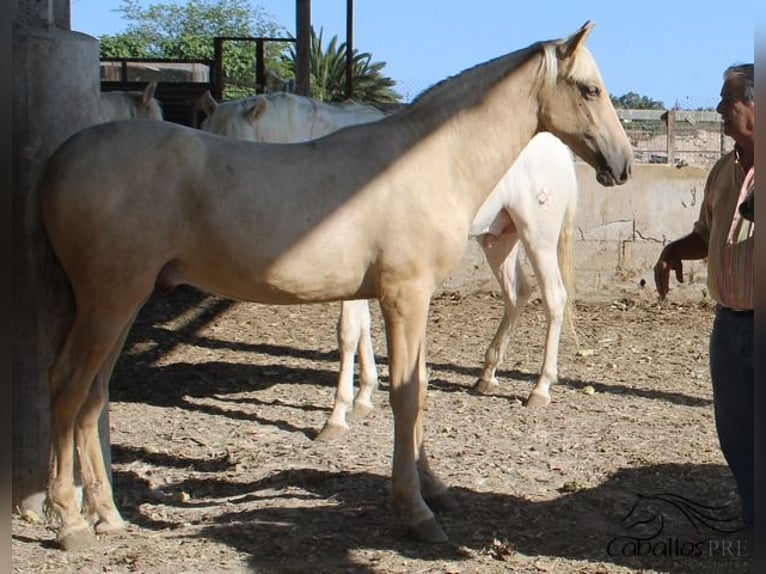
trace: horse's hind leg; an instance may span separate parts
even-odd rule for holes
[[[126,326],[97,375],[87,399],[81,408],[76,423],[75,438],[80,461],[80,472],[83,486],[85,509],[87,513],[96,516],[95,531],[100,534],[120,531],[125,529],[126,525],[114,503],[112,491],[101,450],[101,443],[98,431],[98,422],[100,415],[108,401],[108,388],[113,370],[135,318],[135,313]]]
[[[516,234],[498,236],[492,245],[481,243],[486,259],[497,280],[503,294],[504,306],[504,315],[493,338],[486,351],[481,374],[473,389],[485,394],[495,391],[498,386],[496,372],[504,357],[510,342],[513,328],[531,293],[531,287],[520,265],[518,239]]]
[[[561,276],[557,257],[555,241],[551,241],[549,246],[539,245],[528,246],[527,252],[539,282],[548,325],[547,332],[544,357],[538,381],[527,399],[527,406],[546,406],[551,402],[550,387],[558,378],[558,353],[560,336],[567,299],[567,292]]]
[[[89,547],[95,539],[78,506],[74,482],[74,467],[75,423],[83,406],[91,393],[95,378],[116,343],[129,316],[110,313],[78,313],[51,370],[50,379],[51,398],[50,421],[51,460],[48,493],[49,508],[59,517],[61,523],[57,538],[58,543],[65,551]],[[99,448],[97,433],[95,439],[87,438],[88,449]],[[81,456],[90,459],[93,454],[81,452]],[[78,436],[78,447],[83,442]]]
[[[367,305],[367,301],[343,301],[341,305],[341,311],[337,325],[337,337],[340,355],[340,367],[335,396],[333,411],[315,440],[326,441],[333,440],[345,434],[349,428],[346,418],[348,412],[352,406],[353,397],[354,358],[357,347],[360,343],[362,328],[362,310],[358,302]]]
[[[378,386],[378,373],[375,361],[371,330],[371,319],[369,305],[369,300],[351,301],[356,310],[359,320],[359,340],[358,344],[359,358],[359,389],[354,400],[353,409],[350,414],[350,420],[359,420],[367,415],[374,407],[372,401],[372,395]]]

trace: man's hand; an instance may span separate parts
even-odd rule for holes
[[[682,260],[673,254],[672,242],[666,246],[662,251],[658,260],[654,267],[654,272],[655,284],[660,300],[664,300],[669,290],[669,278],[671,270],[675,271],[676,278],[679,283],[684,283]]]

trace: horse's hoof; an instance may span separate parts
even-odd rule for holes
[[[411,526],[408,529],[408,535],[416,541],[430,543],[444,543],[448,541],[448,537],[436,521],[432,516],[432,518]]]
[[[94,529],[97,534],[113,534],[122,532],[127,529],[127,523],[121,519],[117,519],[101,520],[96,523]]]
[[[341,437],[348,431],[348,427],[327,423],[315,438],[314,441],[327,442],[335,440]]]
[[[69,551],[81,551],[86,550],[92,547],[96,544],[97,540],[94,533],[86,525],[74,528],[61,530],[56,539],[56,543],[62,550]]]
[[[549,405],[551,401],[550,397],[548,395],[531,392],[526,402],[525,406],[535,408],[541,407],[545,407]]]
[[[473,390],[483,394],[489,394],[495,392],[500,387],[496,380],[490,380],[481,378],[473,385]]]
[[[357,421],[362,419],[368,415],[374,408],[372,404],[366,403],[355,403],[353,409],[349,414],[349,420],[353,421]]]
[[[458,503],[450,492],[445,490],[441,493],[430,498],[424,497],[425,501],[431,509],[436,512],[448,512],[457,510],[459,507]]]

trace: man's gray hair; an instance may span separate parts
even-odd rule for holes
[[[744,93],[744,101],[749,103],[753,101],[755,96],[754,79],[754,63],[748,63],[746,64],[738,64],[728,67],[724,73],[724,81],[736,77],[743,78],[745,82]]]

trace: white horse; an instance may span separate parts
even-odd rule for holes
[[[218,103],[208,90],[201,97],[200,106],[206,116],[200,127],[206,131],[241,140],[277,143],[291,143],[308,141],[325,135],[347,126],[366,123],[384,118],[385,114],[373,106],[361,104],[352,100],[341,103],[328,103],[286,92],[278,92]]]
[[[607,187],[629,179],[633,153],[595,62],[583,43],[593,27],[588,23],[568,39],[540,42],[477,66],[432,87],[405,109],[373,123],[351,126],[310,142],[284,145],[237,141],[164,121],[110,122],[82,130],[65,142],[50,158],[39,191],[40,213],[51,247],[71,286],[75,307],[74,318],[50,370],[51,469],[48,490],[49,507],[61,522],[56,541],[63,549],[92,546],[95,537],[77,502],[74,480],[74,453],[78,453],[85,508],[99,534],[122,530],[126,526],[115,504],[98,437],[98,418],[105,405],[109,379],[135,316],[157,286],[165,289],[184,283],[223,297],[269,304],[291,304],[377,298],[386,327],[389,367],[389,393],[394,419],[392,485],[393,505],[404,527],[417,540],[439,543],[448,539],[431,510],[456,506],[447,488],[429,466],[424,439],[424,407],[427,389],[425,344],[428,309],[433,292],[461,259],[471,223],[491,191],[537,132],[550,130],[595,169],[597,180]]]
[[[108,91],[100,93],[101,114],[103,122],[133,119],[163,120],[163,115],[161,107],[154,95],[158,83],[154,81],[147,84],[143,91]]]
[[[500,286],[505,302],[504,316],[485,354],[483,371],[474,388],[486,394],[497,389],[496,371],[509,345],[513,326],[531,294],[531,287],[519,260],[518,242],[521,238],[540,284],[548,326],[545,353],[540,376],[527,401],[528,406],[544,406],[550,402],[550,385],[557,380],[559,339],[564,312],[573,290],[571,239],[572,222],[577,202],[577,183],[570,150],[550,133],[540,133],[534,137],[485,201],[471,225],[469,235],[478,239],[490,267]],[[297,142],[319,137],[348,125],[377,121],[385,115],[372,106],[327,104],[302,96],[278,93],[219,103],[206,91],[200,103],[206,117],[201,126],[203,130],[246,141]],[[340,355],[340,368],[333,410],[318,436],[317,440],[332,440],[349,430],[347,418],[360,419],[373,408],[372,396],[378,384],[370,326],[370,314],[368,301],[343,301],[337,332]],[[358,346],[360,357],[359,393],[353,394],[354,355]]]

